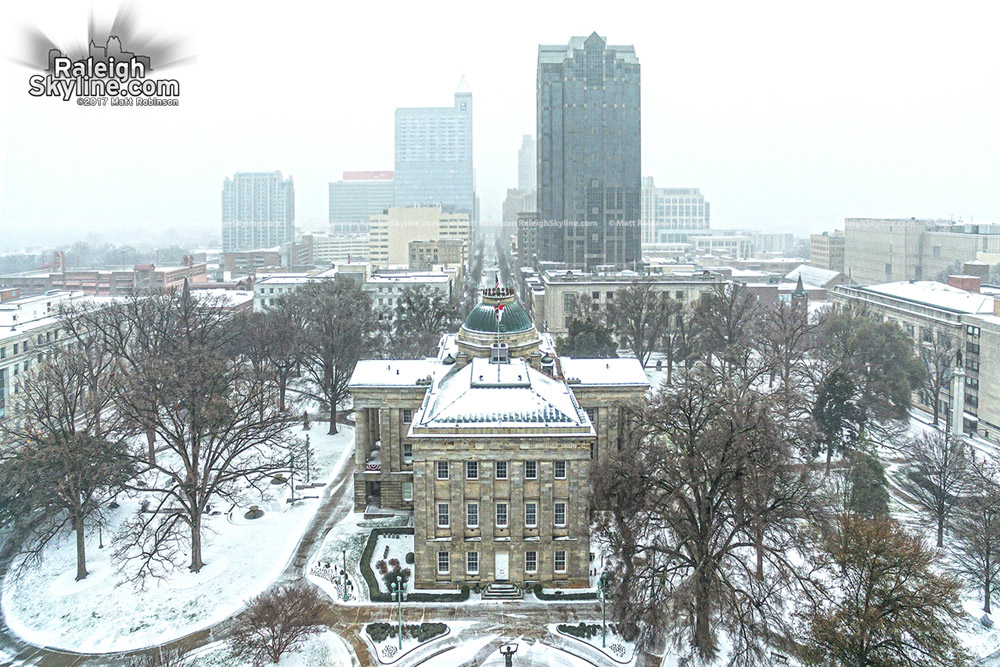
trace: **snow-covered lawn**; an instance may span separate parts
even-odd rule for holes
[[[288,505],[288,484],[273,485],[266,498],[247,499],[245,507],[216,507],[212,516],[204,517],[204,568],[197,575],[186,571],[184,562],[165,578],[151,581],[140,591],[127,581],[132,565],[110,562],[109,534],[138,511],[143,495],[118,498],[122,506],[111,513],[109,530],[104,531],[105,549],[98,549],[99,534],[88,534],[88,570],[93,573],[81,582],[75,582],[75,537],[69,533],[46,548],[41,565],[26,569],[20,578],[5,578],[1,604],[8,623],[13,630],[33,643],[78,651],[105,652],[140,648],[160,644],[204,628],[238,611],[248,599],[263,591],[283,571],[300,537],[320,504],[315,498]],[[353,440],[353,428],[343,427],[332,437],[322,429],[309,430],[314,479],[332,479],[347,460]],[[249,521],[243,516],[252,503],[264,510],[263,517]],[[324,488],[305,490],[306,495],[321,496]],[[295,435],[304,436],[300,426],[293,426]]]
[[[369,595],[366,584],[360,571],[361,558],[371,530],[377,527],[401,527],[408,524],[410,517],[403,515],[386,518],[365,520],[362,513],[350,513],[330,530],[316,556],[307,571],[311,572],[317,563],[329,563],[341,567],[346,559],[348,574],[356,589],[361,588],[360,599],[369,600]],[[343,600],[337,597],[335,587],[329,582],[310,573],[309,579],[326,591],[336,602],[343,604]],[[356,599],[347,601],[358,603]]]
[[[285,654],[277,664],[278,667],[310,667],[325,665],[341,667],[352,664],[351,654],[344,640],[337,634],[329,630],[325,630],[320,633],[308,636],[296,650]],[[225,642],[219,642],[203,649],[184,663],[188,667],[252,667],[251,664],[236,657]]]
[[[616,633],[611,625],[607,626],[606,646],[602,648],[602,641],[601,624],[599,620],[586,622],[588,626],[597,626],[596,633],[588,637],[579,637],[559,629],[562,624],[549,624],[549,630],[560,635],[586,644],[605,655],[608,659],[620,664],[626,665],[633,664],[635,660],[635,646],[634,642],[627,641]],[[580,624],[566,624],[577,628]]]
[[[378,535],[369,565],[377,580],[381,592],[386,593],[390,592],[377,566],[378,562],[385,561],[390,572],[393,568],[390,561],[394,559],[398,561],[400,569],[410,569],[410,575],[405,584],[406,593],[413,593],[413,582],[415,578],[414,565],[406,563],[405,556],[409,553],[413,553],[414,543],[414,535],[389,534],[389,535]]]
[[[404,635],[401,645],[397,634],[387,637],[381,641],[377,642],[368,634],[368,626],[362,631],[362,635],[376,659],[382,664],[393,664],[402,660],[407,654],[420,647],[444,638],[448,636],[453,629],[448,625],[445,626],[445,631],[430,638],[425,641],[420,641],[407,632],[414,624],[404,623]],[[391,624],[395,630],[399,628],[396,624]]]

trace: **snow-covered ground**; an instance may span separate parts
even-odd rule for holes
[[[446,623],[447,628],[445,633],[437,635],[423,643],[409,636],[405,636],[400,644],[398,636],[392,636],[376,643],[367,632],[367,628],[362,631],[362,635],[369,648],[380,664],[392,664],[405,662],[408,655],[416,649],[445,638],[472,624],[468,622]],[[404,623],[404,625],[414,625],[411,623]],[[428,620],[423,622],[436,622]]]
[[[322,665],[344,667],[352,664],[352,656],[345,641],[337,634],[329,630],[325,630],[319,633],[308,636],[297,649],[282,656],[281,660],[277,663],[277,667],[314,667]],[[219,642],[203,649],[185,661],[185,667],[252,667],[251,664],[236,657],[225,642]]]
[[[391,571],[393,569],[389,561],[395,558],[402,569],[410,569],[411,573],[405,585],[406,594],[413,592],[413,584],[415,577],[414,565],[406,563],[405,557],[407,553],[413,553],[414,545],[414,535],[406,535],[388,534],[390,535],[378,535],[369,565],[377,580],[381,592],[386,593],[390,592],[386,586],[377,566],[378,562],[384,560]]]
[[[622,638],[611,628],[607,627],[606,646],[602,648],[602,637],[600,633],[587,639],[561,632],[557,628],[562,624],[554,623],[548,626],[549,631],[570,639],[588,644],[592,648],[602,653],[610,660],[623,665],[632,665],[635,661],[635,644]],[[585,622],[589,625],[600,625],[600,620]],[[571,626],[578,625],[578,623],[567,623]]]
[[[69,532],[46,549],[41,564],[26,570],[21,578],[5,578],[1,604],[9,626],[17,633],[35,644],[86,652],[107,652],[140,648],[163,643],[211,625],[238,611],[250,598],[264,590],[283,571],[299,539],[319,505],[317,498],[287,505],[288,484],[280,484],[271,489],[268,498],[246,501],[264,510],[264,516],[250,522],[243,517],[247,507],[219,507],[217,515],[205,517],[203,535],[206,566],[197,575],[186,571],[184,562],[166,578],[149,582],[145,590],[137,590],[127,579],[131,566],[110,562],[109,533],[137,511],[143,496],[119,497],[120,507],[111,514],[109,531],[104,531],[105,549],[98,548],[99,534],[88,534],[88,570],[93,573],[81,582],[75,582],[75,537]],[[347,461],[353,441],[353,428],[341,426],[338,434],[330,436],[323,427],[309,431],[314,479],[332,479]],[[306,495],[321,496],[324,488],[305,490]],[[295,435],[304,436],[300,426],[293,426]]]
[[[350,513],[329,531],[322,546],[317,552],[307,571],[311,571],[314,565],[319,562],[327,562],[342,566],[346,559],[347,571],[356,588],[361,587],[361,600],[368,600],[369,596],[366,584],[361,574],[359,566],[364,548],[372,528],[381,527],[399,527],[407,525],[410,517],[402,515],[386,518],[365,520],[362,513]],[[330,595],[339,604],[345,603],[338,597],[332,583],[310,574],[309,579]],[[358,604],[356,599],[347,601],[347,604]]]

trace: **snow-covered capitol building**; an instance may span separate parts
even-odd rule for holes
[[[508,287],[483,290],[481,302],[468,316],[458,333],[443,336],[436,358],[360,361],[350,383],[356,410],[355,510],[373,514],[412,511],[414,528],[414,583],[417,588],[454,588],[461,583],[486,585],[493,582],[534,583],[565,588],[588,586],[590,565],[589,486],[591,464],[617,443],[620,404],[639,398],[648,387],[646,375],[636,359],[574,359],[557,356],[551,336],[539,333]]]

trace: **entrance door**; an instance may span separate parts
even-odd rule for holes
[[[509,553],[495,553],[495,574],[494,579],[498,581],[507,581],[509,578]]]

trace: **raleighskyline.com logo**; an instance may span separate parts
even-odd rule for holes
[[[29,94],[34,97],[53,97],[69,101],[75,98],[79,106],[179,106],[180,84],[178,80],[147,78],[152,69],[149,56],[137,54],[124,50],[118,37],[110,35],[105,46],[99,46],[92,40],[89,45],[89,51],[86,57],[75,60],[54,48],[49,51],[47,74],[33,74],[29,79]]]

